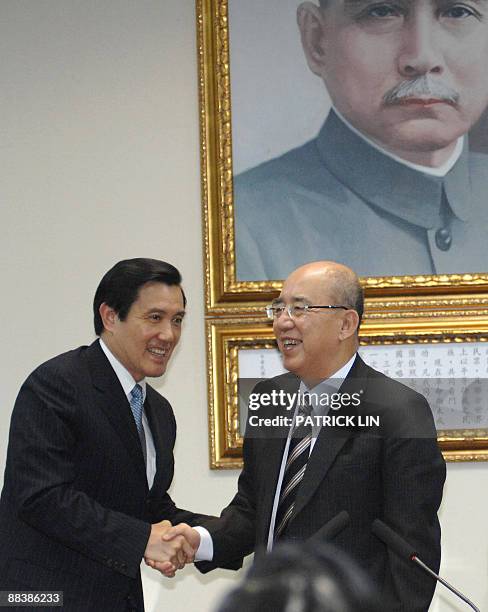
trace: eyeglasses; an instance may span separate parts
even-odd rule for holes
[[[341,305],[319,305],[297,304],[274,304],[266,307],[266,312],[268,319],[273,320],[277,319],[286,311],[289,317],[293,319],[299,318],[306,314],[310,309],[340,309],[349,310],[348,307]]]

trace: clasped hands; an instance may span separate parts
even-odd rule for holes
[[[165,520],[151,526],[151,531],[144,555],[145,563],[152,568],[157,570],[167,577],[174,577],[177,569],[182,569],[185,564],[193,562],[200,543],[200,534],[185,523],[181,523],[173,527],[170,521]]]

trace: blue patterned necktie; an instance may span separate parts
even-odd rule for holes
[[[141,385],[136,384],[130,393],[131,398],[130,403],[131,408],[134,418],[139,435],[140,437],[143,430],[142,425],[143,403],[143,391]]]

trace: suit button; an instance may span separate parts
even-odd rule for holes
[[[106,563],[108,567],[113,567],[114,563],[112,559],[110,558],[108,559],[107,559]]]
[[[445,251],[449,250],[452,242],[452,235],[450,229],[447,227],[442,227],[436,231],[435,236],[435,241],[437,246],[440,250]]]

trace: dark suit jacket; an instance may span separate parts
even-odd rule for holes
[[[350,525],[333,541],[358,561],[372,578],[381,594],[385,611],[427,611],[435,588],[433,580],[389,551],[370,531],[372,522],[377,518],[386,522],[412,545],[422,559],[434,569],[438,569],[440,562],[440,526],[437,518],[445,477],[445,463],[439,450],[431,411],[424,397],[367,366],[358,356],[341,389],[342,393],[361,393],[361,404],[358,409],[346,408],[345,413],[379,415],[381,426],[379,431],[322,428],[311,455],[297,496],[294,510],[287,532],[288,537],[305,540],[341,511],[346,510],[351,518]],[[244,443],[244,467],[239,479],[238,493],[219,518],[204,524],[210,532],[214,543],[214,561],[198,565],[201,571],[206,571],[266,546],[273,502],[287,431],[283,430],[254,431],[248,426]],[[269,392],[273,389],[298,390],[299,378],[286,374],[259,384],[254,392]]]
[[[88,347],[82,347],[56,357],[37,368],[28,378],[20,390],[12,415],[4,485],[0,502],[0,590],[64,590],[64,611],[73,612],[143,610],[140,564],[150,532],[150,524],[166,519],[176,522],[200,523],[202,517],[177,508],[167,492],[173,477],[176,424],[169,402],[147,384],[145,409],[151,428],[157,454],[157,471],[152,488],[149,492],[141,447],[130,406],[113,369],[97,341]]]

